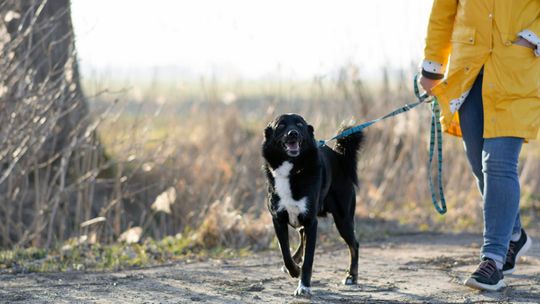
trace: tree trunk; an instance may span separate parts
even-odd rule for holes
[[[16,244],[51,245],[60,233],[77,231],[79,223],[85,219],[75,218],[76,211],[74,207],[92,203],[88,198],[100,168],[95,154],[101,154],[94,132],[95,126],[89,118],[88,107],[80,84],[69,0],[2,0],[0,4],[0,247]]]

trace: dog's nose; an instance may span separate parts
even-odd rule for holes
[[[291,130],[287,133],[287,137],[293,139],[294,139],[298,138],[299,134],[299,132],[295,130]]]

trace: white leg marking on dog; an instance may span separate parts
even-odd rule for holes
[[[304,214],[307,210],[307,197],[302,198],[298,200],[293,199],[290,184],[289,174],[293,167],[293,164],[285,160],[277,169],[271,171],[275,181],[275,188],[277,193],[280,198],[278,212],[285,209],[288,213],[289,217],[289,222],[294,228],[299,226],[298,214]]]
[[[312,294],[311,288],[309,287],[304,286],[300,280],[298,284],[298,286],[294,294],[296,296],[311,296]]]

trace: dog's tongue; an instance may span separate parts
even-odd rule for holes
[[[299,143],[297,142],[289,142],[285,143],[285,144],[288,150],[295,151],[299,150]]]

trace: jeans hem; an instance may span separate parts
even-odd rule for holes
[[[482,258],[489,258],[497,262],[499,262],[502,264],[506,263],[505,262],[506,256],[502,257],[501,255],[493,253],[487,252],[483,252],[482,254]]]

